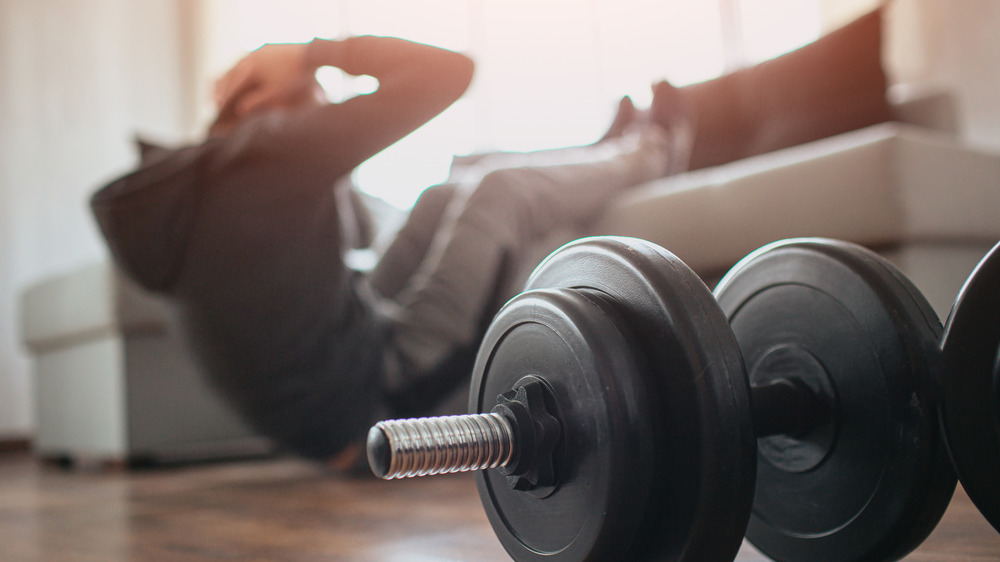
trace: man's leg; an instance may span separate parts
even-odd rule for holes
[[[652,126],[648,130],[595,146],[592,159],[582,158],[570,164],[502,169],[488,173],[435,240],[411,284],[398,295],[400,308],[391,325],[391,350],[394,355],[387,369],[385,384],[390,392],[403,392],[431,372],[455,350],[471,345],[479,335],[504,262],[518,258],[531,243],[556,228],[577,224],[592,218],[613,197],[628,187],[663,176],[670,168],[670,135]]]
[[[486,156],[475,164],[463,167],[456,175],[458,182],[439,184],[426,189],[420,196],[403,224],[383,253],[378,263],[369,276],[370,285],[382,297],[393,299],[407,286],[412,284],[411,279],[425,260],[435,236],[442,230],[444,225],[455,221],[454,215],[460,212],[468,196],[489,172],[520,167],[550,167],[593,162],[609,158],[619,151],[619,146],[591,146],[570,147],[527,153],[501,153]]]
[[[440,184],[426,189],[420,196],[402,226],[384,252],[370,276],[371,287],[380,295],[393,300],[407,284],[427,254],[434,236],[440,229],[446,211],[454,199],[459,187],[453,184]]]

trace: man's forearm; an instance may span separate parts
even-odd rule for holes
[[[352,75],[369,75],[375,77],[383,88],[398,86],[434,91],[449,100],[448,104],[459,98],[467,88],[472,78],[474,67],[472,60],[459,53],[397,38],[369,36],[359,36],[341,40],[315,39],[307,46],[304,63],[309,71],[324,66],[336,67]]]
[[[376,93],[355,97],[343,103],[326,107],[308,123],[301,124],[317,142],[338,146],[338,156],[355,166],[413,131],[437,115],[461,97],[471,82],[474,64],[468,57],[451,51],[395,38],[362,36],[339,41],[315,40],[309,45],[305,59],[308,67],[335,66],[352,75],[371,75],[380,82]]]

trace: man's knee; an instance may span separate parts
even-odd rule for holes
[[[427,188],[420,194],[413,209],[424,207],[430,209],[440,209],[446,207],[453,198],[458,188],[457,184],[447,183],[432,186]]]
[[[414,205],[403,227],[406,230],[413,232],[433,232],[437,228],[450,205],[456,200],[458,188],[455,184],[440,184],[425,189],[421,194]]]
[[[492,171],[484,176],[474,191],[470,194],[466,207],[485,214],[503,214],[520,213],[530,208],[532,196],[530,182],[525,169],[513,168]]]
[[[470,196],[465,209],[466,214],[482,222],[493,224],[502,231],[517,237],[535,237],[558,218],[552,216],[553,206],[539,185],[540,178],[537,170],[530,168],[512,168],[493,171],[484,176],[477,188]]]

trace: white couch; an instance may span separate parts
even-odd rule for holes
[[[955,113],[950,96],[936,94],[894,104],[900,122],[887,123],[712,168],[690,172],[643,185],[623,195],[595,223],[582,230],[560,233],[539,246],[539,254],[526,261],[515,281],[518,285],[537,262],[560,243],[580,236],[604,234],[632,236],[649,239],[676,253],[710,284],[744,255],[773,240],[805,236],[833,237],[865,244],[891,258],[924,292],[943,320],[971,268],[1000,238],[1000,221],[992,220],[1000,207],[1000,153],[967,146],[954,134]],[[44,455],[98,455],[107,457],[204,458],[268,450],[266,441],[254,437],[205,386],[183,343],[173,331],[169,307],[126,281],[110,264],[97,264],[81,271],[44,282],[27,290],[23,300],[23,336],[34,356],[39,424],[34,447]]]
[[[977,263],[1000,238],[1000,221],[993,219],[1000,210],[1000,152],[973,147],[961,141],[955,131],[956,115],[953,99],[945,93],[895,93],[893,107],[896,120],[714,167],[691,171],[641,185],[623,194],[595,222],[577,230],[558,232],[543,243],[513,278],[510,291],[524,281],[535,263],[562,243],[584,236],[614,235],[644,238],[667,248],[688,264],[711,286],[739,259],[769,242],[795,237],[828,237],[860,243],[886,256],[914,281],[944,321],[961,286]],[[470,159],[455,159],[460,166]]]
[[[270,442],[254,434],[207,386],[172,319],[172,311],[167,302],[141,289],[109,262],[93,264],[71,273],[50,278],[27,289],[22,297],[22,336],[33,357],[36,415],[33,448],[42,458],[78,462],[179,462],[264,454],[274,449]]]
[[[967,146],[951,131],[954,119],[949,95],[921,96],[895,105],[902,121],[886,123],[708,169],[694,171],[644,185],[624,196],[587,231],[591,234],[618,234],[648,239],[669,249],[711,283],[743,256],[769,242],[794,237],[815,236],[842,239],[865,245],[885,255],[915,282],[944,321],[964,280],[987,251],[1000,240],[1000,152]]]

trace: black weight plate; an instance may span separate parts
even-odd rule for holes
[[[627,484],[633,482],[648,486],[652,476],[652,445],[644,440],[649,436],[649,407],[638,353],[634,352],[620,313],[594,294],[562,290],[537,290],[517,296],[495,318],[482,348],[483,364],[476,367],[472,411],[489,411],[496,403],[497,396],[513,388],[522,377],[536,375],[548,383],[555,403],[550,405],[563,429],[553,462],[558,478],[555,491],[542,497],[527,492],[511,490],[504,476],[495,470],[479,474],[479,489],[486,511],[499,539],[514,559],[549,558],[580,561],[591,556],[611,560],[627,552],[632,528],[638,524],[632,509],[641,499]]]
[[[636,239],[592,238],[565,245],[536,269],[523,292],[501,311],[488,330],[474,369],[470,410],[490,410],[498,394],[529,373],[545,379],[553,389],[565,433],[556,469],[561,479],[554,493],[544,498],[510,490],[496,470],[477,474],[480,495],[497,536],[515,559],[598,560],[730,560],[735,557],[749,513],[754,475],[754,441],[750,429],[748,390],[736,342],[710,292],[691,270],[663,249]]]
[[[1000,243],[979,264],[960,292],[949,318],[942,341],[942,346],[950,372],[940,380],[946,396],[942,411],[942,423],[951,456],[963,486],[972,500],[996,530],[1000,531]]]
[[[887,560],[899,558],[918,546],[933,529],[949,503],[956,481],[936,424],[940,396],[932,379],[944,364],[937,346],[942,327],[928,304],[907,279],[880,256],[853,244],[817,239],[788,241],[765,247],[735,265],[714,291],[732,326],[743,353],[752,385],[764,382],[778,371],[799,373],[813,389],[823,389],[832,396],[832,420],[812,430],[792,436],[780,435],[760,439],[755,497],[747,538],[765,554],[777,560]]]

